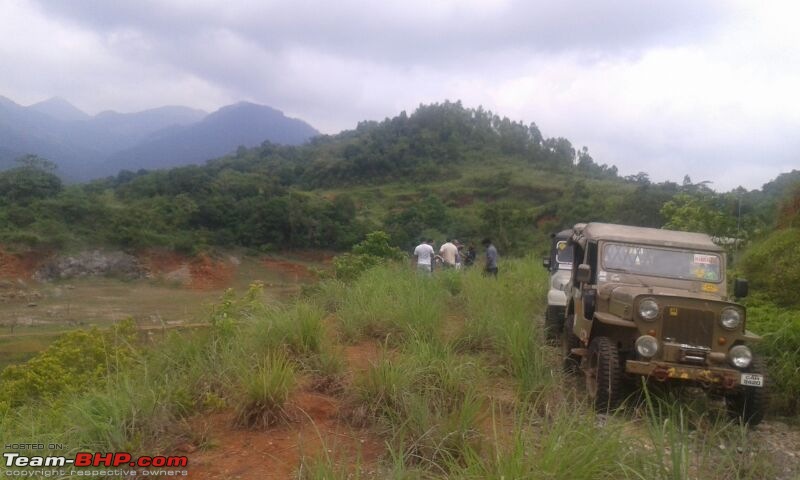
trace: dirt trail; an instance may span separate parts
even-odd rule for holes
[[[290,419],[289,423],[261,430],[249,429],[234,426],[233,415],[230,411],[195,418],[189,425],[197,438],[203,438],[208,447],[189,454],[190,478],[200,480],[223,479],[283,479],[296,477],[298,472],[309,459],[329,458],[336,464],[351,472],[359,470],[363,477],[375,474],[374,468],[385,452],[385,445],[382,439],[369,429],[353,427],[342,419],[342,400],[334,396],[311,391],[308,386],[303,386],[290,397],[287,409]],[[345,354],[350,372],[366,369],[377,356],[379,349],[373,341],[345,347]]]

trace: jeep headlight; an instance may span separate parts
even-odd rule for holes
[[[722,310],[720,318],[720,322],[723,327],[729,330],[735,330],[741,325],[742,321],[742,316],[738,309],[731,308],[727,308]]]
[[[645,320],[651,321],[655,319],[658,315],[659,311],[659,306],[655,300],[651,299],[645,299],[640,302],[639,307],[639,315]]]
[[[742,345],[738,345],[733,347],[729,350],[728,355],[729,360],[732,365],[738,368],[745,368],[749,366],[752,361],[753,356],[751,350],[746,346]]]
[[[658,342],[653,336],[647,335],[643,335],[638,338],[635,343],[635,347],[638,354],[643,357],[648,358],[655,356],[658,351]]]

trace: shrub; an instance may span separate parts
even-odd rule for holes
[[[74,331],[66,334],[54,342],[46,349],[24,364],[7,366],[0,375],[0,389],[4,391],[3,399],[6,405],[14,407],[32,401],[53,401],[71,394],[84,391],[110,373],[121,369],[130,362],[134,354],[133,344],[135,333],[132,322],[124,322],[105,334],[96,329]]]
[[[742,260],[742,268],[751,285],[751,289],[756,292],[765,295],[774,302],[784,306],[800,306],[800,296],[796,295],[794,287],[800,283],[800,228],[790,228],[774,232],[762,241],[755,244],[748,250]]]
[[[382,231],[375,231],[366,235],[366,239],[353,247],[352,252],[335,257],[333,261],[334,275],[337,279],[348,281],[353,280],[366,270],[376,266],[403,259],[405,255],[397,247],[391,246],[391,240],[388,234]]]
[[[240,372],[240,385],[241,389],[240,398],[236,406],[236,420],[237,424],[250,427],[263,428],[279,423],[287,418],[284,407],[296,380],[295,370],[290,361],[283,352],[271,352],[258,359],[254,366],[242,362]]]
[[[800,400],[797,395],[800,390],[800,311],[781,308],[772,304],[749,301],[747,312],[747,328],[762,336],[763,340],[755,344],[755,351],[763,356],[767,363],[770,393],[770,405],[773,412],[789,415],[797,415],[800,411]]]

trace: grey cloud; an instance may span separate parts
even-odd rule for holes
[[[235,32],[265,51],[305,48],[331,55],[358,58],[380,63],[424,64],[430,62],[461,63],[485,52],[509,50],[525,53],[583,50],[592,52],[635,51],[657,43],[682,43],[703,35],[726,19],[725,3],[684,0],[644,3],[638,0],[587,2],[577,0],[536,2],[519,1],[480,6],[462,2],[446,3],[355,2],[246,2],[242,4],[209,4],[204,2],[114,1],[97,0],[78,2],[67,0],[39,1],[43,11],[105,33],[129,29],[140,31],[159,42],[199,42],[215,31]]]

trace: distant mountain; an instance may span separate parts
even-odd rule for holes
[[[28,109],[48,115],[58,120],[66,122],[86,120],[92,118],[87,114],[60,97],[54,97],[49,99],[29,106]]]
[[[165,130],[153,135],[150,139],[116,154],[104,165],[103,170],[110,173],[125,169],[129,170],[165,168],[202,162],[230,153],[240,146],[251,147],[258,146],[266,140],[272,143],[291,145],[302,144],[319,132],[302,120],[286,117],[281,111],[265,106],[244,102],[221,108],[199,122],[184,127]]]
[[[319,133],[304,121],[286,117],[278,110],[250,103],[241,103],[225,107],[209,115],[203,111],[180,106],[166,106],[134,113],[119,113],[107,110],[92,117],[58,96],[26,107],[0,95],[0,169],[12,167],[14,159],[27,154],[37,154],[57,164],[61,175],[68,180],[87,180],[117,173],[121,169],[133,170],[162,168],[200,162],[229,153],[241,145],[249,147],[259,145],[267,140],[273,143],[298,145]]]

